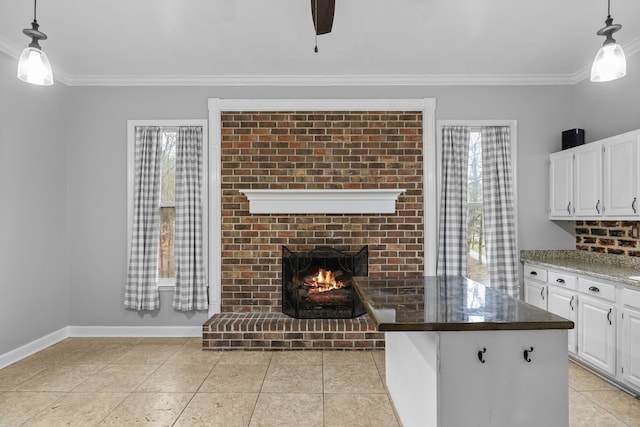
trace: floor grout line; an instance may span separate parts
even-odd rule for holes
[[[76,390],[109,367],[114,366],[136,365],[136,363],[115,363],[126,354],[140,345],[157,344],[152,341],[141,340],[136,343],[127,344],[120,347],[114,344],[110,345],[107,339],[97,342],[93,342],[83,346],[74,347],[70,344],[53,349],[47,353],[51,356],[51,360],[42,355],[34,358],[36,365],[27,364],[12,373],[9,377],[13,385],[10,390],[0,391],[0,397],[4,393],[15,393],[15,397],[23,393],[26,399],[32,393],[61,393],[58,397],[33,414],[25,412],[21,415],[26,418],[20,418],[20,425],[36,421],[38,417],[45,417],[49,419],[54,411],[48,410],[65,399],[73,398],[80,399],[76,395],[84,393]],[[269,371],[277,368],[279,372],[287,371],[281,367],[292,363],[298,365],[315,365],[319,362],[308,362],[319,360],[314,356],[300,359],[297,355],[291,359],[285,358],[276,358],[276,354],[282,354],[288,352],[271,352],[268,363],[261,366],[266,367],[257,393],[253,392],[222,391],[212,392],[203,392],[203,386],[216,367],[221,366],[225,354],[237,353],[235,351],[227,352],[221,352],[218,358],[212,357],[212,362],[206,362],[208,369],[202,369],[203,377],[197,382],[189,383],[194,385],[193,391],[183,392],[178,391],[164,392],[144,392],[151,394],[165,394],[170,395],[176,393],[184,394],[185,402],[181,409],[177,410],[172,425],[177,424],[181,417],[186,414],[187,409],[199,394],[221,394],[230,393],[256,396],[250,405],[247,400],[244,410],[248,417],[248,425],[259,423],[256,411],[261,398],[269,395],[289,392],[285,389],[281,391],[269,383]],[[604,385],[597,381],[597,377],[587,370],[586,373],[577,370],[578,375],[573,377],[572,381],[573,387],[569,386],[568,393],[576,392],[580,402],[590,408],[595,416],[599,414],[608,419],[615,420],[623,425],[635,425],[633,415],[636,409],[635,405],[640,405],[640,401],[636,399],[629,403],[625,401],[622,406],[617,404],[614,399],[619,396],[613,393],[625,392],[616,388],[608,389],[603,389]],[[315,413],[318,421],[321,416],[322,420],[318,425],[327,426],[329,421],[326,416],[333,414],[327,406],[327,397],[337,393],[327,393],[326,384],[328,366],[339,365],[345,366],[349,365],[370,366],[374,369],[378,380],[383,384],[383,391],[377,394],[384,394],[388,400],[396,422],[401,425],[388,391],[384,376],[385,364],[383,350],[373,350],[367,351],[369,357],[353,355],[357,352],[338,352],[319,349],[302,352],[318,352],[320,356],[320,376],[321,386],[315,389],[321,392],[317,395],[322,399],[321,406],[322,410]],[[192,364],[199,357],[194,354],[192,359],[187,359],[190,351],[199,352],[206,351],[194,345],[191,341],[185,341],[180,345],[176,345],[173,352],[168,351],[160,344],[162,351],[156,355],[155,359],[159,360],[158,355],[163,355],[165,351],[168,355],[159,363],[142,363],[142,365],[151,365],[156,366],[132,389],[125,392],[112,391],[103,393],[120,394],[124,396],[118,403],[99,419],[95,418],[97,424],[106,420],[116,412],[129,399],[136,394],[142,394],[140,390],[143,384],[165,366],[169,367]],[[75,381],[60,382],[58,386],[52,379],[59,375],[53,374],[46,383],[33,382],[27,385],[32,388],[45,388],[39,391],[19,390],[21,384],[32,380],[37,376],[41,376],[55,369],[62,367],[62,370],[73,370],[77,366],[84,366],[99,365],[97,370],[69,389],[62,387],[66,384],[73,384]],[[100,352],[103,347],[115,355],[108,362],[94,363],[81,363],[88,361],[102,360]],[[36,374],[20,379],[21,371],[29,372],[30,369],[39,369],[38,366],[46,366]],[[237,359],[229,359],[228,361],[238,360],[255,362],[256,358],[239,356]],[[181,351],[184,351],[185,359],[181,356],[174,358],[173,362],[186,362],[184,363],[167,363]],[[368,379],[373,379],[373,373],[362,371]],[[346,393],[354,395],[371,393],[369,391]],[[628,408],[624,405],[631,405],[632,413],[622,412]],[[37,401],[46,401],[47,397],[43,394]],[[100,391],[86,392],[97,397]],[[270,392],[265,390],[266,385],[275,391]],[[60,386],[59,390],[48,390],[48,388],[55,388]],[[266,407],[261,407],[261,414],[265,412]],[[609,401],[614,401],[614,405],[606,405]],[[318,369],[314,368],[315,373],[313,375],[317,377]],[[113,402],[117,402],[117,398],[112,395]],[[154,357],[147,357],[148,360],[154,360]],[[252,350],[245,353],[257,353]],[[274,373],[278,378],[281,373]],[[317,384],[310,379],[310,384]],[[583,367],[578,366],[572,369],[578,369]],[[368,363],[370,357],[373,364]],[[265,360],[257,357],[258,361]],[[319,409],[320,404],[314,406]],[[382,351],[382,357],[378,352]],[[634,398],[630,394],[628,398]],[[298,369],[299,373],[304,370]],[[212,350],[205,350],[211,353]],[[159,390],[164,389],[158,386]],[[171,345],[171,341],[166,341]],[[193,350],[189,349],[193,345]],[[94,415],[99,416],[99,412]],[[93,351],[96,355],[92,356]],[[110,357],[106,355],[105,359]]]

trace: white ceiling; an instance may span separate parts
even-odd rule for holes
[[[56,79],[68,85],[105,84],[376,84],[511,84],[574,83],[586,77],[591,61],[604,40],[595,33],[604,25],[607,5],[605,0],[337,0],[333,32],[318,38],[319,53],[314,53],[314,34],[309,0],[39,0],[37,17],[41,29],[50,38],[40,43],[52,62]],[[33,20],[33,1],[0,0],[0,50],[17,57],[30,40],[21,33]],[[612,0],[611,15],[624,28],[614,36],[629,55],[640,50],[640,0]]]

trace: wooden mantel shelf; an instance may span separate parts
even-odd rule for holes
[[[395,213],[395,203],[400,195],[407,190],[403,189],[255,189],[239,189],[240,193],[245,194],[249,201],[249,213],[254,214],[370,214],[377,213],[386,214]]]

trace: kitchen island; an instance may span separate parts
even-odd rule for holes
[[[463,277],[354,277],[354,283],[363,302],[379,331],[385,331],[386,384],[403,427],[424,426],[490,426],[495,427],[534,426],[568,427],[568,379],[567,330],[574,327],[573,322],[515,299]]]

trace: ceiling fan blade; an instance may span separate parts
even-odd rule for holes
[[[334,18],[335,6],[335,0],[311,0],[311,4],[312,16],[317,35],[327,34],[331,32]]]

